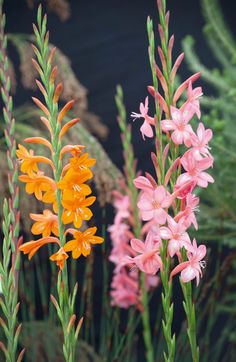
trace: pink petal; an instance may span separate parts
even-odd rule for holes
[[[181,275],[181,279],[184,283],[187,282],[188,282],[194,279],[198,273],[190,264],[189,266],[187,266],[183,271],[182,269]]]
[[[143,242],[140,240],[135,238],[130,241],[130,242],[132,249],[139,253],[143,253],[145,250],[145,246]]]

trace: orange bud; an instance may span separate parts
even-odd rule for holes
[[[66,123],[62,128],[59,134],[59,138],[61,141],[61,139],[67,131],[77,123],[80,121],[80,118],[76,118]]]
[[[58,69],[56,65],[55,67],[53,67],[52,71],[49,78],[50,83],[54,83],[55,81],[55,79],[57,75]]]
[[[48,59],[48,63],[51,64],[52,64],[55,54],[56,50],[56,46],[55,48],[54,46],[50,52]]]
[[[52,151],[53,151],[51,143],[49,141],[42,137],[32,137],[24,139],[24,142],[28,143],[39,144],[45,145],[47,147]]]
[[[63,107],[58,116],[58,122],[61,122],[62,121],[64,117],[68,112],[74,105],[75,101],[73,100],[70,101]]]
[[[46,91],[42,84],[39,80],[36,79],[36,83],[38,87],[44,96],[46,96]]]
[[[42,69],[41,68],[36,60],[32,58],[32,62],[35,68],[40,75],[42,73]]]
[[[32,97],[32,99],[37,106],[48,116],[50,116],[50,114],[48,110],[44,104],[38,99],[34,97]]]
[[[55,103],[57,103],[62,92],[63,88],[63,84],[61,83],[59,83],[56,87],[53,99],[54,104]]]

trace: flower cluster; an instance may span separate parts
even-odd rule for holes
[[[39,239],[24,243],[20,248],[30,259],[38,250],[42,246],[49,243],[58,244],[58,251],[49,257],[62,269],[65,261],[68,257],[67,252],[72,252],[72,256],[75,260],[82,255],[86,257],[90,254],[92,244],[102,243],[103,239],[95,235],[97,228],[95,227],[90,228],[83,232],[78,230],[82,225],[83,221],[89,221],[93,214],[89,207],[93,204],[96,198],[91,195],[92,191],[90,187],[86,182],[94,176],[90,168],[95,164],[96,160],[89,157],[89,154],[84,152],[84,145],[66,145],[58,150],[58,146],[69,129],[79,122],[79,118],[72,119],[63,125],[61,124],[70,109],[72,108],[74,101],[68,102],[57,115],[55,125],[52,119],[53,115],[49,108],[44,105],[38,98],[32,98],[36,104],[44,114],[40,119],[49,132],[50,140],[42,137],[33,137],[23,140],[29,144],[38,144],[46,147],[50,153],[50,157],[35,155],[33,150],[20,145],[16,152],[20,165],[20,169],[23,174],[19,176],[19,180],[25,184],[25,189],[28,194],[33,194],[37,199],[47,205],[41,214],[30,214],[31,219],[35,221],[31,230],[33,235],[43,235]],[[54,107],[58,100],[62,90],[62,85],[60,82],[55,88],[53,99]],[[50,78],[51,85],[55,83],[56,68],[53,68]],[[46,92],[44,86],[37,80],[36,82],[40,90],[45,97]],[[40,163],[52,170],[47,174],[39,167]],[[75,228],[69,228],[65,231],[63,225],[73,224]],[[68,234],[72,235],[73,239],[67,242],[64,241]],[[55,51],[53,49],[48,59],[52,60]],[[40,72],[40,68],[38,63],[34,61],[37,70]],[[69,158],[64,157],[69,154]]]
[[[208,144],[212,137],[212,130],[204,128],[203,122],[199,123],[195,134],[190,122],[196,114],[199,119],[201,115],[199,98],[202,94],[201,86],[193,89],[192,82],[198,75],[194,75],[179,87],[174,96],[175,103],[186,88],[187,90],[187,99],[179,109],[174,105],[170,107],[169,118],[161,121],[161,132],[166,134],[169,141],[162,156],[162,160],[165,165],[170,150],[170,146],[187,148],[182,156],[174,159],[171,166],[165,174],[164,184],[157,183],[152,176],[146,173],[146,177],[140,176],[134,180],[135,186],[141,190],[138,205],[141,219],[147,222],[144,229],[147,233],[145,242],[138,240],[131,240],[131,248],[140,255],[126,259],[127,263],[133,263],[141,270],[148,274],[156,274],[162,267],[162,262],[160,256],[160,248],[163,240],[168,240],[168,255],[172,257],[177,256],[179,264],[171,273],[171,277],[180,272],[182,281],[187,282],[195,278],[197,279],[197,285],[202,274],[201,268],[206,264],[202,261],[206,254],[206,248],[203,244],[198,247],[195,239],[191,242],[187,229],[193,224],[196,230],[198,226],[195,215],[200,199],[193,193],[196,186],[206,188],[208,184],[214,182],[213,178],[205,171],[213,165],[213,160]],[[154,134],[152,128],[154,118],[148,115],[148,98],[146,98],[145,105],[141,103],[140,108],[141,114],[132,113],[132,117],[144,117],[144,122],[140,129],[142,136],[153,137]],[[171,194],[170,179],[175,173],[177,177]],[[167,105],[164,99],[159,96],[160,106],[167,111]],[[154,165],[160,175],[160,166],[156,156]],[[182,248],[186,250],[187,261],[182,260]],[[149,87],[150,93],[157,97],[153,88]],[[180,210],[176,207],[180,203]]]
[[[134,268],[130,271],[125,266],[126,261],[135,256],[135,238],[131,246],[129,244],[129,240],[134,238],[132,230],[132,213],[130,205],[130,200],[128,195],[125,195],[117,191],[113,191],[113,205],[116,212],[113,225],[108,228],[112,242],[112,250],[109,259],[115,266],[113,278],[111,285],[112,291],[111,289],[112,304],[122,308],[127,308],[133,305],[140,309],[142,308],[141,299],[141,294],[138,269]],[[146,275],[145,285],[147,290],[153,287],[157,286],[159,279],[155,276]]]

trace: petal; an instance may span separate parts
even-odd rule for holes
[[[132,249],[139,253],[141,253],[145,252],[145,246],[143,242],[140,240],[135,238],[130,241],[130,242]]]

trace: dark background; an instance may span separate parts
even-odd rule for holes
[[[149,14],[157,25],[157,10],[155,0],[74,0],[70,2],[72,9],[71,17],[63,24],[54,13],[48,13],[48,27],[50,31],[50,41],[63,51],[71,60],[73,69],[81,82],[89,91],[89,109],[99,115],[110,131],[108,139],[102,143],[112,159],[118,166],[122,167],[122,154],[116,119],[116,109],[114,99],[116,85],[121,84],[124,89],[125,98],[128,114],[132,111],[138,111],[140,101],[143,101],[147,94],[146,86],[151,83],[151,77],[147,49],[146,19]],[[190,33],[195,39],[197,52],[204,64],[209,67],[217,66],[211,53],[204,40],[202,32],[204,21],[199,0],[169,0],[166,7],[171,11],[170,24],[170,32],[175,34],[174,56],[177,56],[181,51],[181,40]],[[36,17],[36,8],[32,11],[27,6],[25,0],[7,0],[4,5],[7,16],[7,31],[12,32],[32,33],[32,23]],[[152,146],[149,141],[141,142],[139,128],[141,123],[137,121],[133,126],[134,142],[136,154],[140,161],[140,168],[144,168],[146,160]],[[232,30],[236,31],[234,26],[236,5],[234,0],[222,0],[221,3],[224,14]],[[20,104],[30,99],[31,93],[19,88],[15,98],[15,103]],[[179,70],[183,79],[190,75],[184,62]],[[207,93],[212,91],[206,86],[202,88]]]

